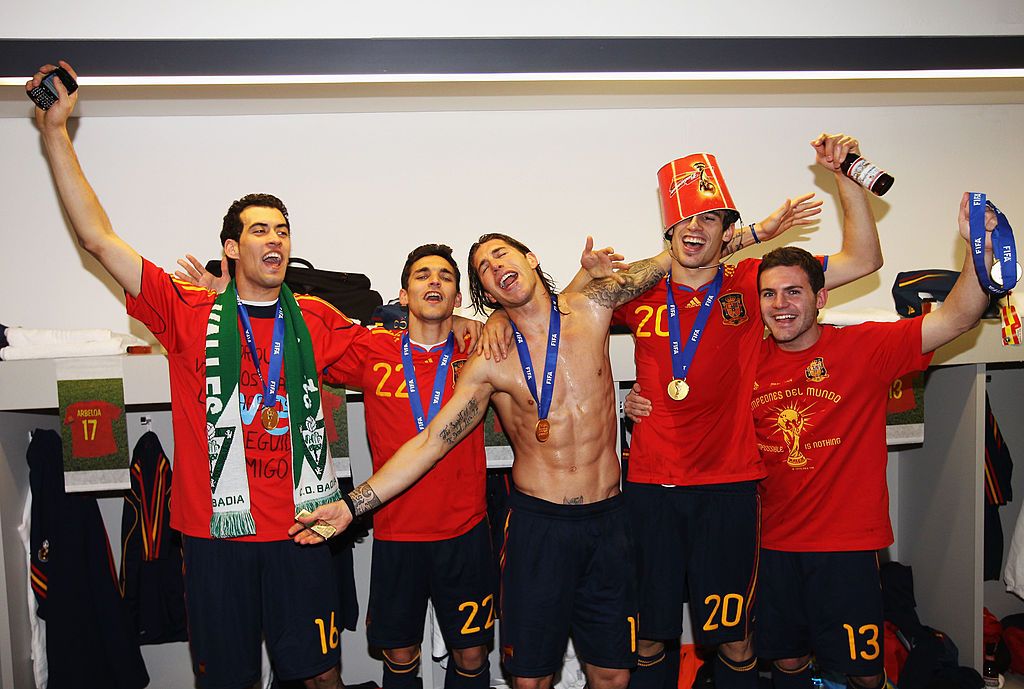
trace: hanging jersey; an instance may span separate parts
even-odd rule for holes
[[[171,526],[186,535],[209,539],[212,510],[207,439],[206,435],[205,346],[207,323],[217,293],[175,279],[144,259],[141,290],[137,297],[127,296],[127,312],[147,326],[168,353],[175,450],[171,512]],[[259,418],[263,387],[243,337],[239,381],[241,420],[253,517],[257,534],[239,538],[248,541],[286,540],[288,528],[295,522],[288,415],[287,384],[282,371],[278,402],[279,420],[277,428],[264,429]],[[359,346],[367,331],[320,298],[296,294],[296,300],[308,327],[318,373]],[[264,377],[268,367],[268,351],[273,329],[273,308],[262,318],[259,307],[250,309],[254,339]]]
[[[760,485],[762,500],[762,548],[787,551],[830,551],[875,550],[892,544],[885,471],[887,459],[885,427],[887,391],[892,381],[905,373],[926,369],[933,355],[921,353],[921,318],[891,323],[869,323],[841,328],[825,325],[817,343],[800,352],[782,351],[771,337],[764,341],[750,406],[757,431],[758,448],[769,472]]]
[[[407,490],[374,512],[374,538],[401,541],[425,541],[452,538],[467,532],[483,518],[486,512],[485,480],[486,464],[483,428],[481,424],[450,451],[422,478]],[[375,329],[370,332],[370,343],[364,360],[346,356],[328,371],[328,379],[363,388],[367,430],[375,472],[404,444],[418,433],[409,401],[401,352],[402,330]],[[413,344],[412,354],[416,372],[416,379],[424,410],[428,410],[441,351],[440,347],[427,351]],[[443,390],[442,405],[450,399],[460,370],[468,357],[456,347]]]
[[[157,435],[150,430],[140,438],[134,449],[130,470],[130,491],[126,494],[122,515],[122,550],[120,580],[122,594],[134,622],[140,644],[153,644],[187,640],[180,534],[170,527],[169,514],[172,474],[170,462],[164,453]]]
[[[673,400],[666,388],[675,377],[672,366],[666,309],[666,285],[664,281],[644,294],[615,310],[613,324],[626,324],[634,335],[636,374],[642,395],[652,401],[651,415],[634,426],[629,456],[628,481],[677,485],[698,485],[756,480],[766,475],[756,450],[753,429],[747,404],[756,366],[756,355],[763,333],[758,304],[757,275],[759,260],[750,259],[725,266],[722,285],[688,373],[689,394],[682,400]],[[708,271],[709,283],[697,290],[673,284],[683,343],[688,340],[714,272]]]
[[[118,449],[113,433],[113,421],[121,416],[123,409],[104,400],[93,400],[73,403],[67,407],[63,424],[70,426],[72,437],[72,455],[77,458],[87,459],[107,456],[116,453]]]

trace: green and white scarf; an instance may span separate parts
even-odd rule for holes
[[[217,299],[209,316],[206,340],[206,389],[207,433],[212,501],[211,537],[230,538],[256,534],[256,527],[252,516],[240,412],[244,399],[239,390],[239,381],[242,350],[238,324],[236,290],[234,280]],[[290,288],[282,284],[280,296],[284,317],[283,364],[287,386],[286,404],[291,439],[294,504],[296,513],[303,509],[311,511],[321,505],[341,499],[325,436],[325,430],[317,372],[310,335]]]

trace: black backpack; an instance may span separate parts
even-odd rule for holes
[[[343,312],[347,317],[357,320],[363,324],[369,325],[371,316],[376,308],[383,304],[382,296],[371,288],[370,278],[363,274],[317,269],[307,260],[291,256],[285,275],[285,282],[295,294],[308,294],[325,300]],[[220,260],[213,260],[206,263],[206,270],[216,276],[220,276]],[[233,262],[228,262],[233,275],[234,269]]]

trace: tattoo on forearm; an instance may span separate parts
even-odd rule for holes
[[[349,494],[355,509],[354,517],[360,516],[382,505],[381,501],[372,488],[368,483],[364,482],[358,486],[352,491]]]
[[[657,262],[651,259],[634,262],[626,272],[621,274],[625,279],[624,284],[618,284],[615,280],[608,278],[593,281],[583,288],[582,293],[599,305],[608,308],[614,308],[631,300],[647,291],[659,281],[664,278],[667,273]]]
[[[563,497],[563,504],[570,505],[580,505],[584,504],[584,496],[582,495],[572,497]]]
[[[456,418],[444,427],[439,433],[439,437],[448,445],[455,445],[461,440],[462,436],[473,424],[478,416],[479,408],[479,404],[476,399],[470,399],[466,406],[458,412]]]

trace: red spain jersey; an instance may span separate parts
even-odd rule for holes
[[[486,512],[486,461],[483,426],[479,425],[411,487],[385,504],[374,513],[374,537],[381,540],[400,541],[428,541],[452,538],[467,532],[483,518]],[[345,356],[326,373],[328,380],[363,388],[366,424],[375,472],[406,442],[418,434],[409,400],[401,353],[401,338],[404,331],[378,328],[370,331],[369,346],[365,359]],[[442,346],[427,351],[413,344],[412,352],[417,384],[424,412],[428,411]],[[459,371],[468,357],[456,347],[444,388],[442,403],[446,403],[452,395]]]
[[[927,368],[933,354],[921,355],[921,317],[892,323],[869,323],[846,327],[822,326],[822,335],[814,345],[800,352],[784,352],[770,337],[763,343],[751,405],[757,432],[758,447],[769,474],[760,485],[762,501],[762,547],[797,552],[875,550],[893,543],[886,480],[886,403],[891,381],[907,373]]]
[[[118,449],[113,433],[112,422],[121,416],[123,410],[114,404],[100,400],[94,400],[74,403],[68,406],[62,423],[71,427],[72,439],[72,456],[78,458],[98,458],[116,453]]]
[[[171,526],[189,536],[209,538],[212,510],[206,425],[205,334],[216,293],[175,279],[144,259],[141,291],[136,299],[127,294],[127,312],[147,326],[168,353],[174,439],[174,458],[171,505]],[[283,366],[277,406],[279,413],[278,427],[267,431],[259,419],[263,388],[239,325],[242,350],[239,382],[242,433],[256,535],[238,538],[245,541],[272,541],[288,539],[287,530],[294,522],[292,463],[284,371]],[[341,357],[357,352],[368,332],[324,300],[306,295],[295,295],[310,334],[318,374]],[[273,307],[248,307],[263,376],[267,376],[269,351],[273,328]]]
[[[748,404],[756,366],[756,357],[764,330],[760,317],[756,279],[760,259],[749,259],[724,268],[723,283],[687,376],[689,395],[679,402],[669,397],[666,386],[674,379],[668,333],[665,281],[616,310],[613,322],[627,325],[633,333],[637,381],[641,387],[641,394],[652,401],[651,415],[634,426],[628,468],[628,481],[688,486],[756,480],[766,475],[757,452]],[[688,339],[715,272],[708,270],[708,283],[696,291],[681,285],[673,285],[683,344]]]

